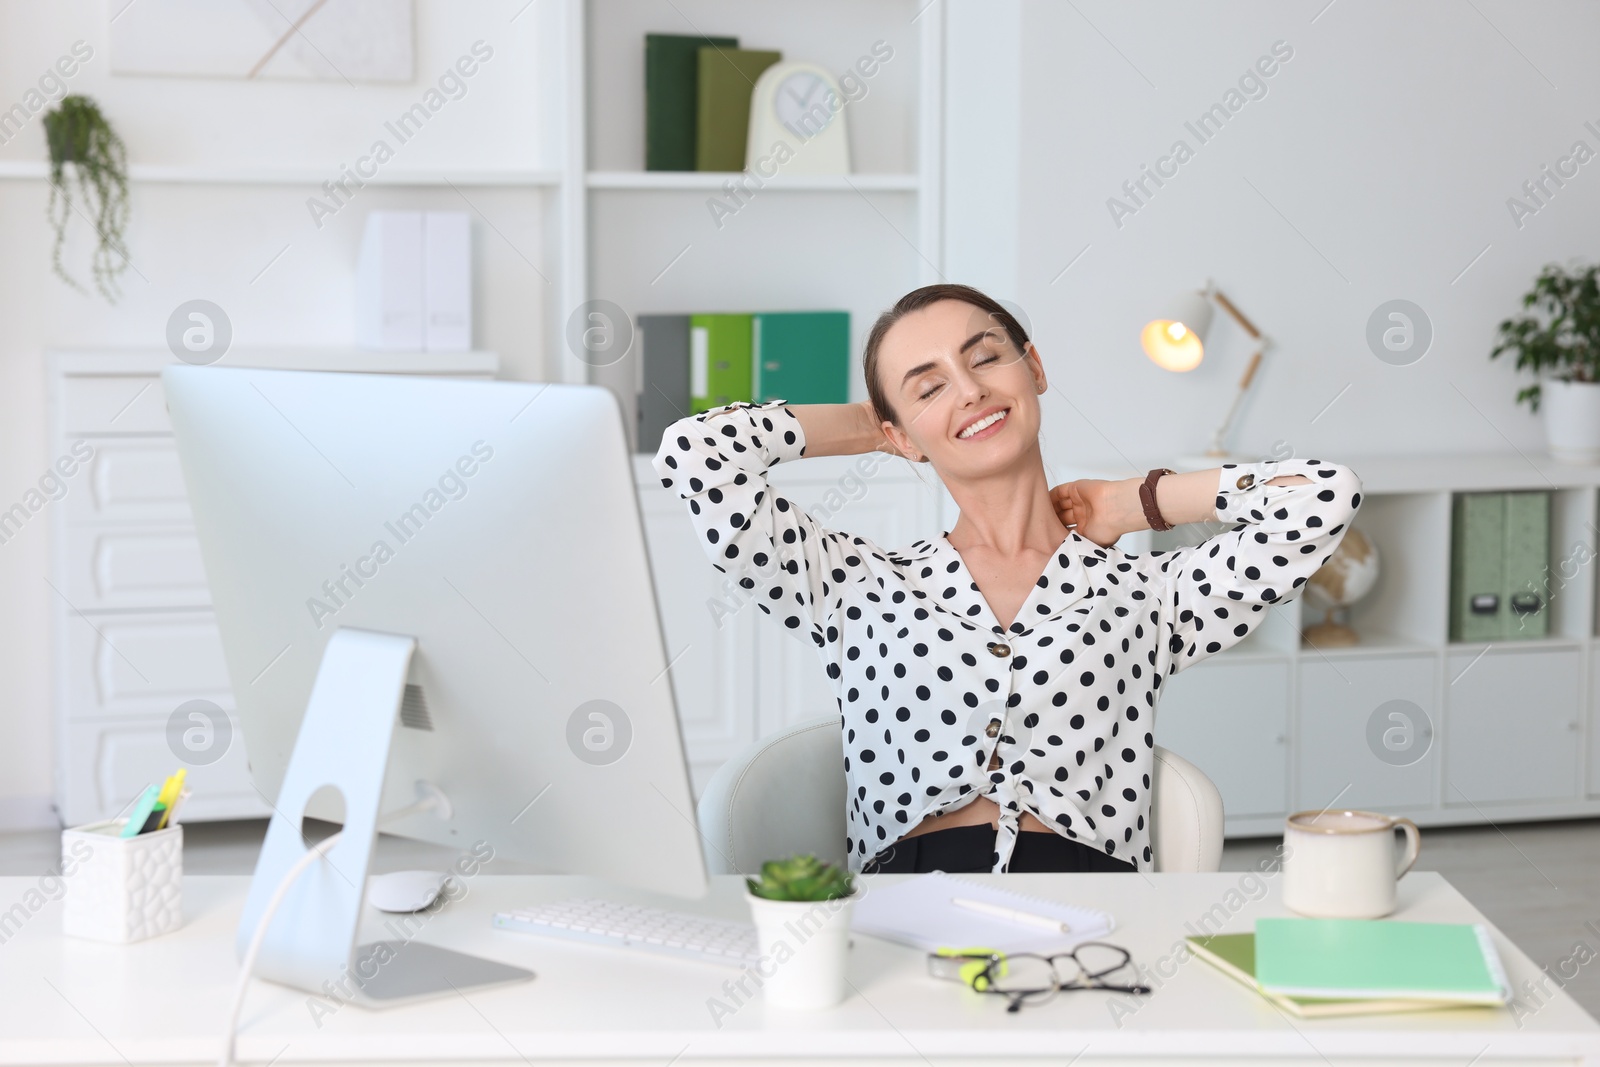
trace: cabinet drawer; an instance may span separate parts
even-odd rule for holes
[[[1445,804],[1458,807],[1494,802],[1570,799],[1578,796],[1580,676],[1582,650],[1575,648],[1539,649],[1507,649],[1493,646],[1479,658],[1479,649],[1464,649],[1447,656],[1445,684]]]
[[[232,697],[218,629],[210,611],[81,618],[68,612],[62,654],[64,707],[59,712],[69,722],[100,718],[166,716],[186,700],[207,699],[231,709]]]
[[[115,816],[149,784],[159,783],[181,766],[186,768],[186,785],[193,793],[179,814],[184,822],[269,816],[272,810],[251,785],[242,735],[235,720],[230,719],[231,737],[227,747],[216,761],[202,764],[183,762],[168,743],[166,718],[130,723],[70,724],[63,728],[63,751],[59,760],[61,779],[57,787],[62,819],[70,826]]]
[[[67,524],[134,522],[191,525],[192,517],[175,443],[169,438],[110,438],[93,441],[94,455],[74,478],[63,504]]]
[[[163,527],[68,528],[63,535],[65,593],[76,610],[161,608],[166,607],[205,607],[211,602],[196,534],[190,526]]]
[[[60,381],[58,424],[60,435],[67,437],[92,434],[171,433],[171,427],[162,386],[158,374],[118,375],[79,375],[67,374]]]
[[[1319,810],[1330,805],[1385,811],[1431,807],[1436,795],[1434,783],[1439,751],[1435,697],[1436,659],[1435,655],[1354,657],[1302,662],[1298,715],[1299,748],[1296,807]]]
[[[1155,742],[1197,765],[1218,786],[1228,818],[1280,815],[1287,812],[1289,693],[1289,667],[1287,661],[1230,662],[1200,662],[1165,681],[1155,715]]]

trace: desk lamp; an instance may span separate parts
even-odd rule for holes
[[[1256,342],[1256,349],[1239,383],[1238,390],[1223,421],[1218,427],[1206,452],[1181,456],[1178,462],[1191,469],[1202,469],[1226,462],[1243,462],[1248,460],[1224,449],[1223,440],[1252,381],[1269,340],[1208,278],[1204,290],[1184,292],[1172,301],[1165,311],[1147,323],[1141,333],[1141,344],[1147,355],[1161,368],[1176,372],[1189,371],[1199,365],[1205,355],[1205,339],[1214,315],[1213,300]]]

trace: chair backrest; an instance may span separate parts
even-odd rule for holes
[[[844,864],[846,783],[839,717],[827,716],[803,722],[759,741],[724,764],[714,775],[699,800],[698,815],[710,872],[755,874],[764,860],[805,852],[835,864]],[[1211,872],[1219,870],[1223,835],[1223,811],[1220,793],[1205,774],[1178,755],[1158,746],[1154,750],[1151,839],[1156,871]]]

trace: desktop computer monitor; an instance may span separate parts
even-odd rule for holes
[[[481,847],[551,872],[597,876],[688,897],[705,893],[707,880],[620,409],[608,390],[591,386],[174,365],[162,377],[253,780],[275,810],[239,933],[241,952],[287,869],[306,854],[300,820],[306,815],[343,822],[346,837],[284,895],[256,970],[262,976],[314,989],[350,955],[372,840],[381,817],[431,795],[440,803],[383,825],[385,831],[461,849]]]

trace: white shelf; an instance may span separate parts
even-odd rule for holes
[[[586,183],[590,189],[624,190],[674,190],[719,191],[730,181],[745,181],[764,190],[800,192],[917,192],[921,187],[917,174],[865,173],[842,175],[777,175],[769,179],[744,172],[708,172],[692,171],[678,172],[592,171],[587,174]]]
[[[227,168],[131,164],[128,177],[134,183],[174,184],[211,184],[320,185],[324,182],[338,178],[340,174],[328,169]],[[465,170],[460,172],[391,169],[381,169],[371,178],[362,179],[364,184],[388,186],[554,186],[560,182],[561,171],[550,169]],[[0,180],[47,180],[50,166],[44,161],[0,161]]]
[[[1302,644],[1298,650],[1300,658],[1358,658],[1376,655],[1427,653],[1436,653],[1446,647],[1364,627],[1358,627],[1361,643],[1351,646],[1325,647]]]

